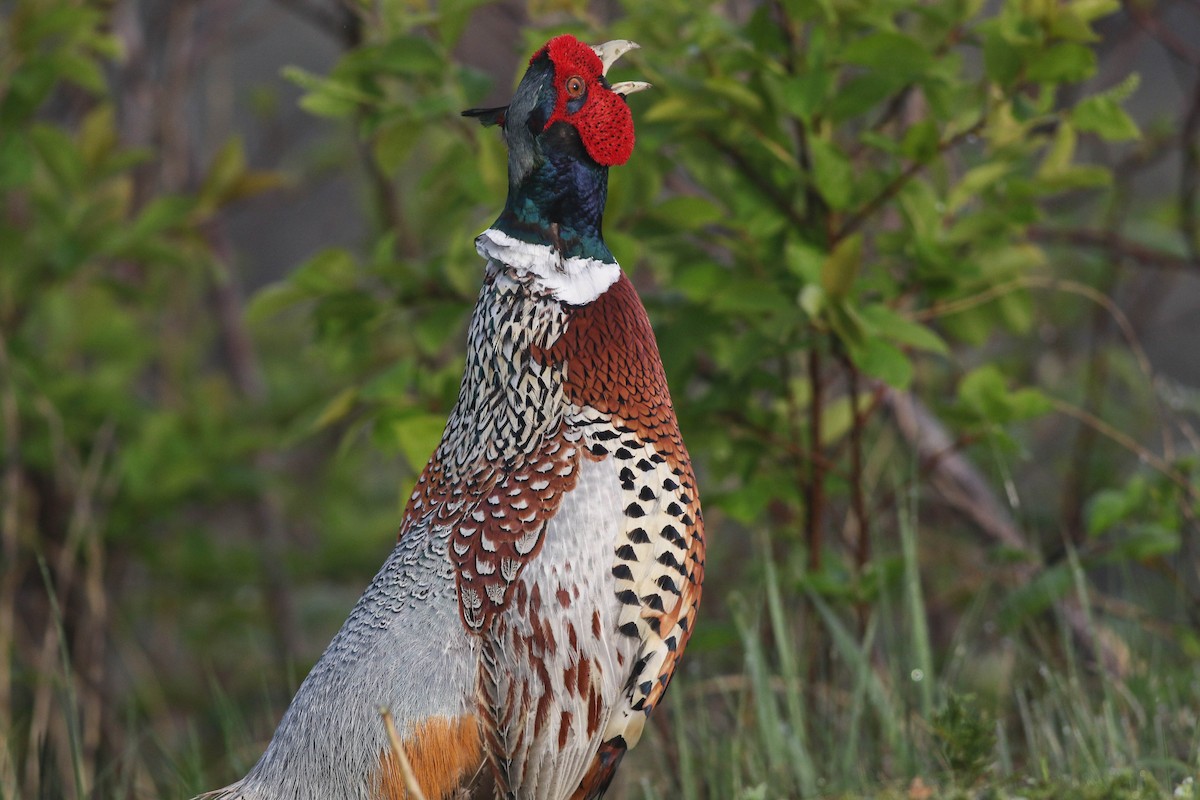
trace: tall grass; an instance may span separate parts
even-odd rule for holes
[[[742,670],[725,676],[680,676],[667,702],[672,733],[633,760],[639,773],[629,797],[740,800],[759,798],[903,797],[1018,797],[1199,798],[1200,754],[1200,666],[1161,647],[1147,649],[1125,679],[1099,668],[1081,648],[1067,620],[1053,610],[1031,617],[1001,636],[1006,678],[989,683],[987,670],[972,669],[972,660],[996,660],[983,643],[998,636],[988,612],[999,600],[988,586],[968,605],[946,652],[936,652],[931,640],[916,543],[915,506],[910,506],[899,521],[899,575],[865,610],[831,599],[800,578],[788,580],[768,556],[760,564],[761,586],[729,597],[729,607],[742,649]],[[1087,614],[1092,600],[1084,572],[1074,552],[1069,555],[1077,607]]]
[[[1123,631],[1135,663],[1122,678],[1099,667],[1058,605],[1025,615],[1007,629],[998,624],[1007,589],[984,583],[962,604],[952,635],[938,639],[928,621],[937,613],[929,580],[928,543],[918,542],[917,505],[910,496],[896,522],[892,551],[880,546],[871,567],[879,583],[869,602],[804,574],[802,559],[776,561],[764,536],[757,544],[757,569],[730,594],[707,598],[705,624],[719,627],[726,616],[734,636],[722,652],[697,641],[653,722],[656,728],[629,757],[608,800],[768,800],[774,798],[1066,798],[1128,800],[1163,797],[1200,799],[1200,667],[1154,636]],[[113,763],[98,771],[92,793],[81,792],[80,750],[74,747],[76,786],[45,786],[40,797],[176,798],[219,786],[250,765],[274,723],[229,697],[213,682],[208,715],[221,733],[219,758],[186,728],[177,740],[165,741],[148,729]],[[1091,611],[1096,601],[1078,554],[1068,549],[1065,560],[1073,591],[1070,607],[1085,615],[1095,635],[1113,635]],[[78,701],[67,678],[61,694],[61,712],[73,726]]]

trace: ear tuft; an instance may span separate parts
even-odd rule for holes
[[[487,127],[497,125],[504,127],[508,106],[504,106],[491,108],[472,108],[461,112],[463,117],[473,117],[478,119],[483,126]]]

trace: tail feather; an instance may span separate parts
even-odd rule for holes
[[[596,800],[602,797],[609,787],[615,775],[618,766],[628,749],[623,737],[617,736],[602,744],[576,792],[571,796],[570,800]]]

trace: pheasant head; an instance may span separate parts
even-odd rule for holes
[[[528,243],[553,246],[564,259],[577,256],[613,262],[600,231],[606,197],[608,168],[628,161],[635,141],[633,121],[625,97],[651,85],[636,81],[609,83],[606,72],[621,55],[638,46],[623,39],[592,47],[567,34],[553,38],[534,54],[511,102],[505,107],[466,110],[465,115],[479,118],[484,125],[501,125],[509,151],[509,189],[505,208],[493,228]]]

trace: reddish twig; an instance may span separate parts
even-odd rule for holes
[[[1169,28],[1164,26],[1156,15],[1151,13],[1148,6],[1143,6],[1137,2],[1125,2],[1124,6],[1126,11],[1135,22],[1154,38],[1162,44],[1167,51],[1186,64],[1193,66],[1200,67],[1200,50],[1195,49],[1179,37]]]

